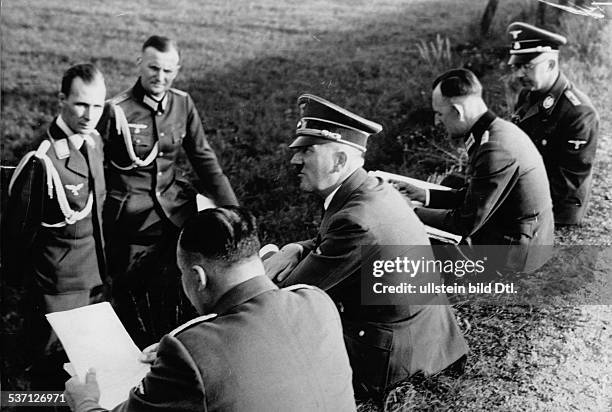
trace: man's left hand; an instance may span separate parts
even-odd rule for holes
[[[100,392],[96,377],[96,373],[94,369],[90,369],[87,373],[85,378],[85,382],[81,381],[78,376],[74,376],[65,383],[65,392],[64,392],[66,400],[72,411],[78,410],[79,406],[88,401],[92,401],[97,404],[100,397]]]

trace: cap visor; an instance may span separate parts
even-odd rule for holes
[[[524,54],[511,54],[508,63],[510,65],[523,64],[528,63],[536,57],[539,56],[539,53],[526,53]]]
[[[301,135],[296,138],[289,146],[289,148],[294,148],[314,145],[317,144],[321,144],[330,143],[332,140],[311,136]]]

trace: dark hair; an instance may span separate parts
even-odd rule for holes
[[[473,95],[482,96],[482,86],[475,74],[469,70],[465,69],[453,69],[444,73],[435,79],[432,85],[432,90],[436,88],[440,84],[441,95],[447,98],[468,96],[469,95]]]
[[[81,78],[85,84],[89,84],[93,82],[99,76],[103,80],[103,76],[99,69],[93,64],[89,63],[82,63],[70,67],[64,74],[62,78],[61,85],[61,91],[65,96],[69,96],[71,92],[71,88],[74,78]]]
[[[163,36],[153,35],[147,39],[144,43],[142,47],[142,51],[144,52],[146,48],[151,47],[161,52],[167,52],[174,49],[180,57],[179,49],[176,43],[171,39],[167,37]]]
[[[200,255],[204,258],[220,261],[227,265],[233,264],[257,254],[260,248],[260,243],[258,238],[256,221],[253,215],[246,209],[236,206],[225,206],[220,208],[208,209],[200,212],[188,220],[183,227],[179,242],[180,247],[187,252]]]

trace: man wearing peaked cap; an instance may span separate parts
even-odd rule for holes
[[[529,135],[536,145],[543,158],[550,183],[556,225],[568,225],[579,224],[584,216],[590,195],[598,132],[598,114],[587,96],[579,90],[559,71],[559,48],[567,43],[566,37],[522,22],[516,22],[507,27],[511,42],[509,62],[522,86],[512,119],[515,123]]]
[[[366,151],[367,138],[372,134],[379,133],[382,129],[381,125],[363,118],[317,96],[309,94],[303,94],[298,100],[300,111],[300,120],[297,126],[297,137],[290,147],[294,148],[336,141],[358,149],[362,152]]]
[[[368,175],[363,167],[368,136],[382,131],[382,126],[359,116],[317,96],[306,94],[299,97],[300,116],[295,139],[290,146],[295,152],[290,162],[299,169],[300,189],[320,196],[325,210],[317,238],[286,245],[276,254],[265,261],[267,275],[284,286],[303,283],[319,287],[330,295],[339,309],[343,327],[344,338],[352,368],[354,389],[358,395],[381,395],[386,388],[418,372],[433,374],[453,365],[459,369],[463,364],[467,348],[445,296],[436,295],[425,305],[419,306],[410,304],[378,306],[361,305],[361,284],[362,246],[372,246],[382,258],[391,253],[381,245],[405,245],[408,250],[415,249],[410,245],[423,245],[430,253],[429,241],[424,228],[408,204],[396,190],[379,179]]]

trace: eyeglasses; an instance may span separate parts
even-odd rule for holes
[[[510,65],[512,70],[516,71],[520,71],[521,70],[525,72],[533,70],[536,66],[548,60],[546,59],[538,61],[533,61],[528,63],[520,64],[514,64]]]

